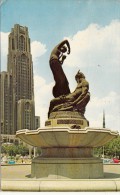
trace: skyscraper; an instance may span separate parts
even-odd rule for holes
[[[15,24],[11,31],[9,35],[8,53],[7,72],[6,74],[8,79],[10,81],[9,85],[7,84],[6,83],[7,87],[6,89],[8,94],[8,100],[5,101],[8,103],[3,105],[3,98],[0,94],[2,100],[1,101],[1,109],[7,112],[5,113],[11,114],[12,125],[12,129],[8,128],[10,129],[7,131],[8,134],[15,134],[16,130],[25,128],[34,129],[35,125],[35,113],[34,96],[34,92],[33,71],[33,65],[31,51],[30,44],[30,40],[27,27],[20,26],[19,24]],[[2,118],[1,123],[3,125],[4,121]],[[1,73],[2,78],[4,78],[3,77],[4,73]],[[9,95],[11,91],[12,96],[9,96]],[[6,110],[7,106],[6,105],[10,108]],[[4,133],[6,132],[5,127],[4,129]],[[10,102],[9,98],[12,98]],[[2,80],[2,84],[4,79],[3,79]],[[0,85],[3,86],[3,84]]]
[[[3,71],[4,72],[0,73],[0,111],[1,127],[1,131],[2,135],[3,133],[5,134],[9,134],[10,131],[12,135],[14,133],[13,130],[13,115],[12,115],[13,113],[11,112],[12,108],[12,102],[13,104],[12,98],[13,100],[12,91],[12,75],[7,72]]]

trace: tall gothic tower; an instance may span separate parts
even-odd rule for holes
[[[15,100],[17,101],[21,99],[27,99],[34,100],[33,80],[33,70],[32,57],[30,51],[30,39],[28,33],[28,29],[27,27],[23,27],[17,24],[16,24],[12,30],[12,31],[9,36],[9,40],[8,57],[8,61],[7,68],[9,73],[12,74],[13,78],[13,84],[15,96]]]
[[[14,27],[9,35],[9,39],[8,56],[7,70],[10,75],[12,75],[12,85],[13,103],[12,107],[13,123],[13,127],[15,133],[17,131],[15,130],[26,128],[30,129],[34,129],[35,114],[34,97],[34,93],[33,72],[33,68],[32,57],[30,47],[30,40],[28,32],[28,28],[15,24]]]

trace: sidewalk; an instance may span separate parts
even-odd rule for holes
[[[2,165],[1,167],[1,171],[2,179],[30,179],[31,169],[31,165],[29,164],[16,164],[14,165]],[[105,164],[104,167],[104,177],[103,179],[119,178],[120,180],[120,164]]]
[[[40,179],[30,178],[31,169],[31,165],[22,164],[20,165],[10,165],[4,166],[4,164],[1,168],[2,179],[1,186],[3,191],[52,191],[56,191],[60,192],[65,191],[120,191],[120,164],[105,164],[104,167],[104,178],[100,179],[65,179],[59,180],[61,179],[55,180],[56,179],[50,180],[51,179],[47,178]]]

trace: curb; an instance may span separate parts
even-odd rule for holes
[[[120,191],[120,179],[103,179],[105,180],[97,179],[99,180],[93,179],[82,179],[84,180],[76,179],[72,180],[74,179],[67,180],[69,179],[55,180],[39,180],[31,179],[27,180],[25,179],[19,180],[15,179],[17,180],[2,180],[1,183],[1,187],[2,191],[29,191],[34,192],[32,191],[43,192],[74,192],[72,191],[77,192],[89,192],[87,191],[96,192],[113,191],[115,192]]]

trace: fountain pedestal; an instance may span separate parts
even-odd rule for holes
[[[89,126],[89,122],[84,116],[79,113],[74,111],[75,112],[71,111],[56,111],[58,112],[54,112],[50,114],[49,119],[45,122],[45,126],[48,127],[70,127],[71,129],[75,128],[79,129],[83,129],[88,126]]]
[[[59,179],[77,179],[102,178],[103,176],[103,164],[101,159],[93,157],[92,152],[93,154],[93,149],[91,148],[45,148],[43,149],[42,150],[42,155],[33,159],[32,161],[31,172],[31,177],[40,178]]]
[[[103,178],[103,165],[102,160],[93,156],[93,148],[105,145],[108,142],[119,135],[118,131],[113,131],[109,129],[101,128],[96,128],[86,127],[82,129],[70,128],[70,124],[64,128],[63,126],[53,127],[51,126],[34,130],[20,130],[16,132],[17,136],[25,142],[33,146],[37,147],[41,147],[42,151],[41,156],[37,157],[32,160],[31,171],[31,177],[39,178],[52,179],[52,178],[56,179],[60,179],[64,178],[68,179],[84,179]]]

